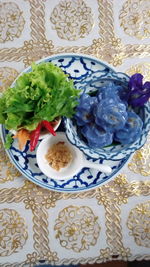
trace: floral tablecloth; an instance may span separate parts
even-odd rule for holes
[[[142,149],[134,153],[130,161],[111,182],[96,189],[76,194],[53,192],[39,187],[29,181],[21,175],[9,160],[0,141],[0,266],[32,266],[39,263],[61,264],[96,263],[119,259],[131,261],[135,260],[150,259],[150,136]],[[150,79],[150,0],[67,0],[0,0],[0,91],[3,92],[13,81],[22,70],[36,60],[58,53],[71,52],[88,54],[109,63],[119,71],[125,72],[130,75],[136,72],[142,72],[146,81]]]

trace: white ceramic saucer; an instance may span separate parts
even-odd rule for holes
[[[82,168],[87,167],[96,169],[102,172],[110,174],[112,171],[111,167],[107,165],[94,163],[87,160],[85,158],[84,154],[76,147],[71,144],[66,137],[65,133],[61,132],[57,132],[57,136],[47,136],[49,137],[43,139],[39,145],[36,155],[38,165],[42,172],[48,177],[59,180],[63,180],[72,177],[79,172]],[[70,163],[64,168],[62,168],[58,171],[57,171],[51,167],[45,157],[47,153],[49,148],[54,144],[58,143],[59,142],[64,142],[70,151],[72,155],[72,159]]]

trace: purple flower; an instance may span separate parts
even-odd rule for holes
[[[129,82],[128,102],[131,106],[135,107],[139,106],[143,106],[149,99],[150,95],[150,82],[148,82],[148,81],[143,84],[143,75],[139,74],[141,73],[137,73],[133,75],[132,75]]]

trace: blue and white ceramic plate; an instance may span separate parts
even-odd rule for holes
[[[111,175],[107,175],[98,171],[94,169],[84,168],[78,173],[74,176],[64,181],[54,180],[45,176],[40,170],[37,164],[36,159],[36,149],[34,152],[30,152],[28,142],[23,152],[19,150],[17,141],[15,140],[10,148],[7,152],[10,159],[19,171],[26,177],[30,180],[38,185],[51,190],[62,192],[68,192],[73,193],[80,192],[92,189],[101,185],[111,180],[125,165],[129,159],[129,157],[124,158],[120,160],[111,160],[93,159],[88,156],[86,156],[87,159],[94,162],[107,164],[112,167],[112,171]],[[114,72],[112,71],[114,70],[107,66],[103,63],[96,59],[84,55],[68,54],[62,54],[48,57],[37,62],[37,64],[43,62],[52,62],[63,69],[64,72],[68,74],[70,78],[74,79],[76,86],[86,78],[90,76],[103,75]],[[1,125],[0,131],[3,143],[5,142],[5,138],[8,131]],[[29,67],[22,72],[27,72],[31,71],[31,67]],[[62,122],[59,128],[62,132]],[[16,81],[12,85],[13,87]]]

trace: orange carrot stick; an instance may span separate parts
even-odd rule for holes
[[[30,141],[30,134],[28,130],[24,129],[20,129],[15,136],[12,137],[14,138],[18,138],[19,148],[20,150],[24,150],[23,149],[26,144],[29,139]]]

